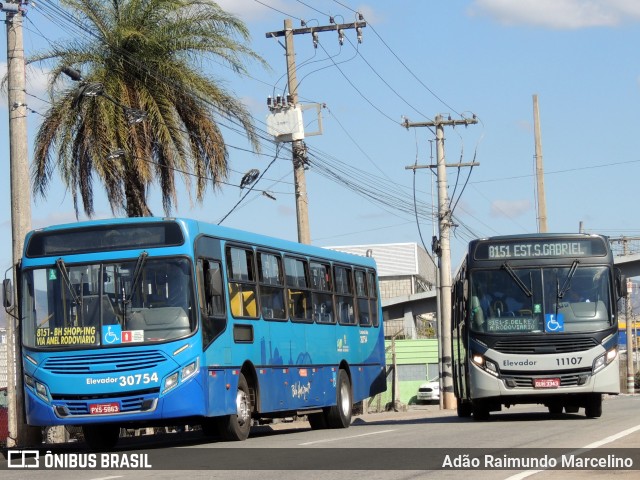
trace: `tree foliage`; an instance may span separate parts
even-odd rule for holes
[[[162,195],[164,213],[168,216],[177,204],[176,177],[182,178],[191,199],[195,184],[195,200],[201,204],[208,188],[216,189],[228,175],[228,154],[218,120],[223,117],[241,125],[256,150],[258,141],[249,113],[240,101],[222,86],[222,82],[202,72],[210,60],[222,61],[239,75],[246,74],[245,61],[252,60],[265,64],[248,46],[249,32],[241,21],[210,0],[61,0],[75,15],[82,27],[77,37],[54,44],[46,51],[33,55],[27,62],[51,64],[49,83],[52,106],[46,113],[35,140],[32,180],[34,194],[44,198],[57,172],[72,195],[76,214],[82,209],[89,218],[94,214],[94,181],[98,180],[103,185],[113,213],[134,216],[152,215],[147,200],[148,189],[156,182]],[[72,82],[65,73],[70,67],[82,74],[80,81]],[[132,122],[142,111],[147,116],[142,122]]]

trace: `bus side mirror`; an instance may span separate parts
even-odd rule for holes
[[[13,306],[13,287],[11,279],[4,279],[3,282],[2,297],[3,305],[5,309],[9,308]]]
[[[625,277],[621,273],[620,269],[616,269],[616,286],[618,297],[619,298],[626,297],[628,293],[627,286],[627,282]]]

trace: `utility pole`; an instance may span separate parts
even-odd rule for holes
[[[318,37],[318,32],[331,31],[337,31],[341,45],[344,38],[344,29],[357,29],[359,43],[361,39],[361,28],[366,26],[366,22],[356,22],[348,24],[335,24],[331,18],[331,25],[293,29],[291,19],[284,19],[284,30],[266,33],[267,38],[285,37],[285,52],[287,63],[288,89],[291,104],[298,108],[298,86],[296,72],[296,64],[293,39],[295,34],[312,34],[314,45],[317,49]],[[299,243],[310,244],[311,240],[308,213],[308,199],[306,187],[305,167],[308,162],[304,140],[295,138],[292,142],[293,166],[296,203],[298,239]]]
[[[11,200],[13,276],[15,286],[16,274],[16,267],[21,258],[26,233],[31,229],[31,217],[28,164],[27,127],[26,119],[27,111],[25,100],[25,68],[22,25],[23,14],[20,8],[20,3],[3,3],[0,6],[6,15],[7,57],[7,73],[9,124]],[[17,316],[17,299],[14,292],[13,307],[7,321],[7,369],[8,419],[9,435],[7,439],[7,447],[39,444],[40,429],[28,427],[25,422],[24,405],[23,378],[18,331],[20,325]]]
[[[625,313],[626,321],[626,337],[627,359],[627,393],[632,394],[635,392],[634,378],[635,380],[633,359],[634,351],[632,325],[632,308],[631,299],[632,291],[631,280],[627,278],[627,290],[625,298],[625,305],[626,309]],[[623,255],[629,255],[628,244],[628,240],[624,237],[622,238],[623,250]]]
[[[533,101],[534,125],[535,147],[536,168],[537,194],[538,232],[541,233],[545,233],[548,231],[547,226],[547,221],[546,198],[544,186],[544,174],[543,161],[538,104],[538,98],[537,94],[533,94]]]
[[[311,244],[310,231],[308,212],[308,197],[306,187],[305,165],[307,164],[306,151],[306,147],[303,140],[296,140],[292,144],[294,179],[297,217],[298,241],[305,244]],[[288,86],[288,90],[291,96],[293,105],[298,105],[297,78],[296,65],[294,47],[292,23],[291,19],[285,19],[284,23],[285,35],[285,45],[287,65]]]
[[[446,167],[475,166],[479,163],[461,163],[447,165],[445,161],[444,134],[444,127],[462,125],[466,126],[477,123],[477,118],[455,120],[437,115],[433,121],[428,122],[410,123],[407,119],[402,126],[407,127],[436,127],[436,141],[437,165],[404,167],[408,169],[423,168],[436,168],[437,173],[439,241],[434,242],[434,249],[439,258],[439,287],[440,349],[441,353],[440,364],[440,375],[442,379],[443,391],[441,404],[444,409],[455,409],[457,406],[453,390],[451,332],[451,294],[452,290],[451,277],[450,232],[452,224],[452,213],[450,207],[447,189],[447,180]]]

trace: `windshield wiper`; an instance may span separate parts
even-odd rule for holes
[[[56,259],[56,265],[62,277],[64,282],[68,289],[73,299],[74,303],[80,306],[82,305],[82,299],[78,295],[72,285],[67,268],[62,258]]]
[[[532,297],[533,293],[531,289],[525,285],[508,262],[505,262],[502,267],[507,271],[514,281],[528,297]]]
[[[130,287],[130,291],[125,300],[125,307],[126,309],[126,304],[130,303],[132,299],[135,289],[135,285],[136,285],[142,271],[145,262],[149,254],[144,250],[139,256],[136,264],[132,278],[132,282]]]
[[[574,260],[568,273],[564,283],[562,287],[557,289],[557,298],[558,300],[562,299],[571,286],[571,280],[575,273],[579,263],[578,260]],[[559,281],[557,286],[559,287]]]

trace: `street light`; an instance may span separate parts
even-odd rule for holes
[[[129,125],[133,125],[138,124],[145,120],[147,116],[146,112],[140,109],[133,108],[123,104],[116,99],[105,93],[103,84],[99,82],[86,82],[79,71],[69,67],[64,67],[61,72],[68,76],[73,81],[81,83],[73,106],[77,106],[82,97],[93,97],[100,96],[108,100],[122,109]]]

